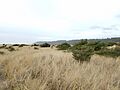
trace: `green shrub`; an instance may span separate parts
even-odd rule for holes
[[[108,45],[109,44],[102,42],[99,41],[95,42],[90,42],[86,45],[94,49],[94,51],[98,51],[102,49],[107,47]]]
[[[34,46],[41,46],[38,44],[32,44],[31,47]]]
[[[74,50],[72,51],[73,55],[72,53],[74,59],[81,62],[86,61],[90,61],[90,59],[93,54],[93,48],[89,47],[81,47],[81,49],[79,50]]]
[[[84,49],[89,48],[93,49],[93,50],[98,47],[96,47],[97,43],[95,42],[91,42],[90,44],[90,42],[85,44],[85,42],[83,45],[83,40],[81,45],[81,42],[76,44],[72,47],[71,46],[70,51],[79,50],[83,49],[84,47]]]
[[[50,47],[50,44],[46,43],[39,45],[42,47]]]
[[[76,44],[72,47],[70,48],[73,54],[73,56],[75,60],[83,62],[84,61],[89,61],[92,55],[96,53],[97,52],[104,50],[108,45],[107,43],[101,42],[100,41],[94,42],[87,42],[87,39],[86,41],[82,40],[81,42]]]
[[[79,44],[80,45],[84,45],[88,43],[88,40],[86,39],[82,39]]]
[[[58,50],[67,50],[71,47],[70,44],[66,43],[64,43],[59,45],[55,48],[58,48]]]
[[[20,44],[19,47],[29,46],[30,45],[24,44]]]
[[[8,51],[13,52],[11,51],[16,51],[14,50],[16,49],[11,46],[9,46],[8,49]]]
[[[101,42],[99,41],[91,41],[86,44],[89,46],[93,46],[98,44],[99,43]]]
[[[11,46],[19,46],[19,44],[14,44]]]
[[[103,55],[103,56],[112,57],[116,58],[116,57],[120,56],[120,48],[117,48],[113,49],[104,49],[98,52],[96,52],[96,54]]]
[[[80,49],[82,45],[81,45],[78,43],[76,44],[70,48],[72,51],[75,50],[79,50]]]
[[[88,43],[87,39],[83,39],[78,43],[77,43],[71,47],[69,51],[80,50],[82,48],[80,47],[86,46],[90,46],[88,45],[89,41]]]
[[[92,46],[89,42],[89,45],[87,40],[81,40],[80,42],[76,44],[72,47],[70,49],[72,52],[73,58],[79,62],[88,61],[90,60],[92,53],[93,55],[93,49],[94,51],[93,44]]]
[[[23,47],[25,45],[20,44],[19,47]]]
[[[39,48],[35,47],[34,48],[35,50],[39,50]]]
[[[110,50],[105,49],[109,46],[115,45],[117,43],[111,42],[106,42],[96,41],[92,42],[94,41],[90,42],[89,40],[89,42],[86,40],[81,40],[80,42],[76,44],[71,47],[69,44],[65,43],[62,44],[57,46],[58,49],[61,50],[66,50],[70,52],[72,52],[73,56],[74,59],[81,62],[85,61],[89,61],[91,57],[93,54],[97,54],[107,56],[116,57],[120,56],[120,48],[117,48]]]

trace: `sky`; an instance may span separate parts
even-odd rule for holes
[[[120,0],[0,0],[0,43],[33,43],[37,41],[47,41],[62,40],[83,39],[90,39],[95,38],[93,39],[103,38],[120,37]]]

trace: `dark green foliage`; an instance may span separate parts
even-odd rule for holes
[[[80,50],[82,47],[87,45],[88,43],[87,39],[84,40],[83,38],[81,41],[70,48],[71,51],[78,50]]]
[[[20,43],[19,47],[23,47],[25,45],[21,44]]]
[[[50,44],[46,43],[39,45],[42,47],[50,47]]]
[[[107,45],[106,44],[102,42],[98,42],[94,47],[94,51],[98,51],[106,47]]]
[[[82,39],[79,44],[82,45],[84,45],[88,43],[88,40],[86,39]]]
[[[58,48],[58,50],[67,50],[71,47],[70,44],[66,43],[64,43],[59,45],[55,48]]]
[[[82,41],[76,44],[72,47],[70,48],[73,54],[73,58],[79,62],[88,61],[90,60],[91,56],[92,55],[94,50],[94,45],[97,43],[88,43],[88,41],[86,40],[80,40]]]
[[[97,54],[110,57],[115,57],[113,58],[120,56],[120,48],[117,48],[113,49],[104,49],[98,52],[95,53]]]
[[[16,51],[14,50],[16,49],[11,46],[9,46],[8,49],[8,51],[13,52],[11,51]]]
[[[105,56],[116,57],[120,56],[120,48],[110,49],[112,50],[107,49],[108,46],[112,46],[115,45],[119,46],[119,43],[113,42],[109,42],[95,41],[91,41],[86,39],[82,39],[79,43],[76,44],[71,47],[68,43],[64,43],[60,45],[59,45],[56,47],[60,50],[66,50],[70,52],[72,52],[73,56],[74,59],[81,62],[86,61],[90,61],[91,56],[94,54],[104,55]]]
[[[74,46],[70,48],[70,51],[72,51],[74,59],[78,61],[83,61],[81,62],[85,61],[89,61],[92,55],[95,54],[104,55],[105,56],[116,57],[120,56],[120,48],[112,49],[111,50],[107,49],[108,46],[112,46],[116,44],[117,43],[112,42],[114,43],[110,42],[105,42],[107,43],[98,41],[96,42],[87,42],[87,40],[85,41],[83,40],[77,44],[74,45]]]
[[[19,46],[19,44],[14,44],[11,46]]]
[[[34,45],[30,45],[33,46],[41,46],[38,44],[32,44]]]
[[[73,58],[78,61],[82,62],[85,61],[89,61],[91,57],[92,54],[93,56],[93,49],[94,48],[83,46],[78,50],[74,50],[72,51],[73,55]]]
[[[35,47],[34,48],[35,50],[39,50],[39,48]]]
[[[20,44],[19,47],[29,46],[30,45],[24,44]]]

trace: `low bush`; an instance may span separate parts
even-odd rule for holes
[[[29,46],[30,45],[24,44],[19,44],[19,47]]]
[[[110,49],[111,50],[105,49],[109,46],[115,45],[114,41],[113,43],[111,42],[106,42],[108,43],[98,41],[96,42],[89,42],[82,40],[82,41],[76,44],[72,47],[69,49],[72,51],[74,59],[78,61],[83,61],[81,62],[85,61],[89,61],[91,57],[91,55],[96,54],[107,56],[112,57],[116,57],[120,56],[120,48]]]
[[[8,49],[8,51],[13,52],[11,51],[16,51],[14,50],[16,49],[11,46],[9,46]]]
[[[11,46],[19,46],[19,44],[14,44]]]
[[[108,42],[94,41],[90,41],[88,42],[86,38],[85,40],[81,40],[80,42],[76,44],[71,47],[68,43],[64,43],[60,45],[59,45],[56,47],[60,50],[66,50],[70,52],[72,52],[73,58],[78,61],[82,62],[85,61],[89,61],[92,55],[95,54],[103,55],[105,56],[116,57],[120,56],[120,48],[116,48],[111,50],[112,49],[108,50],[107,47],[110,46],[117,45],[116,43],[112,42]]]
[[[19,47],[23,47],[25,45],[21,44],[20,43]]]
[[[77,43],[70,48],[72,50],[70,51],[75,50],[79,50],[82,46],[86,46],[88,43],[87,39],[84,40],[83,38],[79,43]]]
[[[66,43],[64,43],[59,45],[55,48],[58,48],[58,50],[67,50],[71,47],[70,44]]]
[[[39,48],[35,47],[34,48],[35,50],[39,50]]]
[[[31,47],[36,46],[41,46],[38,44],[32,44]]]
[[[89,61],[90,61],[91,56],[94,54],[93,48],[89,47],[81,47],[81,49],[79,50],[74,50],[72,51],[73,55],[72,53],[74,59],[78,61],[78,62]]]
[[[116,57],[120,56],[120,48],[116,48],[114,49],[105,49],[101,50],[98,52],[96,52],[96,54],[106,56],[108,57],[112,57],[116,58]]]
[[[50,44],[46,43],[39,45],[42,47],[50,47]]]

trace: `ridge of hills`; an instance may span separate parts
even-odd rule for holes
[[[61,44],[66,42],[67,43],[74,45],[74,44],[79,42],[83,39],[78,39],[74,40],[64,40],[50,41],[41,41],[35,42],[35,44],[39,44],[48,43],[52,45],[57,44],[55,45]],[[98,41],[105,42],[120,42],[120,37],[112,37],[114,38],[110,38],[100,39],[86,39],[90,42]]]

